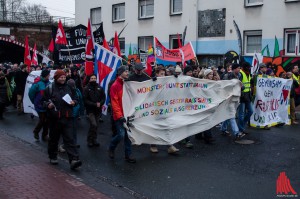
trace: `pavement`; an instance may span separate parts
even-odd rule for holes
[[[104,123],[100,124],[98,139],[101,145],[97,148],[87,148],[86,143],[86,135],[88,123],[84,117],[78,123],[78,141],[80,145],[80,155],[83,162],[82,168],[75,172],[70,170],[66,154],[59,154],[59,165],[55,166],[49,164],[46,151],[47,143],[34,141],[32,131],[38,118],[31,119],[29,114],[17,116],[16,111],[10,108],[5,114],[6,120],[0,124],[0,199],[13,198],[128,198],[177,198],[248,199],[258,199],[279,198],[276,194],[276,182],[280,172],[285,172],[294,190],[299,194],[300,190],[300,154],[299,150],[300,142],[300,126],[296,125],[273,128],[269,131],[249,128],[249,135],[245,138],[255,142],[250,145],[235,144],[230,138],[221,136],[217,129],[213,129],[213,134],[216,139],[215,145],[205,145],[202,140],[192,139],[194,149],[187,149],[179,144],[175,145],[181,150],[177,156],[167,155],[167,146],[158,146],[159,154],[153,154],[149,152],[149,145],[133,146],[133,153],[137,160],[137,164],[130,164],[124,161],[123,144],[117,148],[115,161],[110,160],[107,155],[107,147],[111,138],[111,133],[109,119],[104,117]]]

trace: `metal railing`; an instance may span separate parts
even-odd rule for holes
[[[49,25],[58,23],[59,19],[61,20],[64,26],[74,26],[75,24],[75,19],[73,18],[56,16],[42,15],[35,14],[31,14],[16,12],[4,12],[0,11],[0,22],[22,23],[27,24],[49,24]]]

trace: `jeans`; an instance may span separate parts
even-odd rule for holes
[[[237,135],[239,133],[239,129],[236,121],[235,118],[230,118],[232,119],[229,119],[223,122],[221,126],[221,131],[227,131],[229,122],[230,122],[231,127],[233,135]]]
[[[240,103],[240,104],[238,108],[238,127],[240,132],[246,131],[245,130],[247,122],[251,119],[250,118],[253,113],[253,109],[252,104],[249,100],[249,102],[244,102]]]
[[[131,147],[131,142],[129,138],[126,130],[123,126],[123,122],[122,122],[118,120],[116,122],[115,120],[116,130],[117,130],[116,135],[114,135],[111,141],[109,148],[109,150],[114,151],[121,140],[124,139],[125,155],[125,157],[129,157],[130,156],[132,152]]]

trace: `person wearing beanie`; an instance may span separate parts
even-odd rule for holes
[[[123,91],[123,86],[124,82],[129,76],[129,72],[127,67],[123,66],[121,66],[118,70],[118,76],[114,83],[112,85],[110,89],[110,94],[111,104],[113,115],[113,119],[115,123],[116,131],[112,138],[109,146],[108,153],[110,159],[114,159],[115,155],[115,150],[117,146],[120,142],[122,140],[124,140],[125,155],[125,160],[130,163],[134,163],[137,161],[132,156],[131,142],[128,136],[127,131],[125,127],[127,121],[126,120],[124,116],[122,101]]]
[[[213,79],[209,77],[209,78],[207,77],[209,76],[213,77],[213,70],[209,69],[206,69],[204,72],[204,77],[205,79],[209,79],[211,80]]]
[[[73,122],[74,118],[73,113],[73,107],[78,103],[78,99],[75,93],[66,83],[66,73],[62,70],[57,70],[54,75],[54,82],[50,84],[45,90],[43,99],[42,99],[44,106],[47,111],[47,117],[48,119],[50,132],[49,133],[48,148],[48,152],[50,163],[54,165],[58,164],[57,153],[58,155],[58,144],[61,135],[64,143],[64,149],[66,150],[69,160],[70,165],[70,169],[74,170],[82,165],[82,163],[79,158],[78,148],[77,148],[73,132]],[[67,98],[72,98],[69,100],[64,100]]]
[[[102,112],[102,106],[103,106],[106,99],[105,93],[103,88],[99,86],[100,85],[96,82],[98,78],[94,74],[89,77],[89,82],[84,89],[84,93],[83,93],[86,110],[89,120],[90,126],[87,135],[87,141],[88,147],[95,147],[93,146],[99,147],[100,145],[98,141],[97,140],[97,135],[98,123],[100,116]]]
[[[42,99],[44,96],[44,92],[46,88],[50,83],[49,81],[50,75],[50,71],[44,69],[41,73],[40,77],[35,80],[35,81],[29,90],[28,94],[30,100],[34,106],[35,109],[38,114],[39,120],[33,131],[33,135],[36,141],[39,141],[40,138],[39,133],[42,129],[42,140],[47,142],[48,138],[48,123],[46,117],[47,117],[46,113],[46,109],[43,105]]]

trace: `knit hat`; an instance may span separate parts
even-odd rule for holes
[[[239,66],[240,68],[240,65],[236,63],[233,63],[232,66],[232,70],[234,70],[238,68]]]
[[[76,88],[75,81],[73,79],[69,79],[67,82],[68,85],[72,88]]]
[[[41,76],[41,77],[45,78],[46,77],[50,74],[50,71],[46,69],[44,69],[43,71],[42,69]]]
[[[128,67],[125,65],[121,65],[117,70],[117,74],[120,75],[127,70],[128,70]]]
[[[267,67],[266,64],[262,63],[260,63],[259,66],[259,68]]]
[[[206,69],[204,72],[204,77],[205,77],[212,72],[214,72],[210,69]]]
[[[54,79],[56,80],[62,76],[64,76],[62,75],[66,76],[66,73],[62,70],[59,69],[58,71],[57,69],[54,75]]]
[[[193,71],[193,68],[190,66],[186,66],[184,69],[184,74],[185,74],[190,71]]]
[[[175,72],[178,73],[182,73],[182,70],[178,64],[175,69]]]
[[[143,64],[139,63],[136,63],[134,67],[134,69],[139,70],[143,70],[145,67],[144,68]]]

